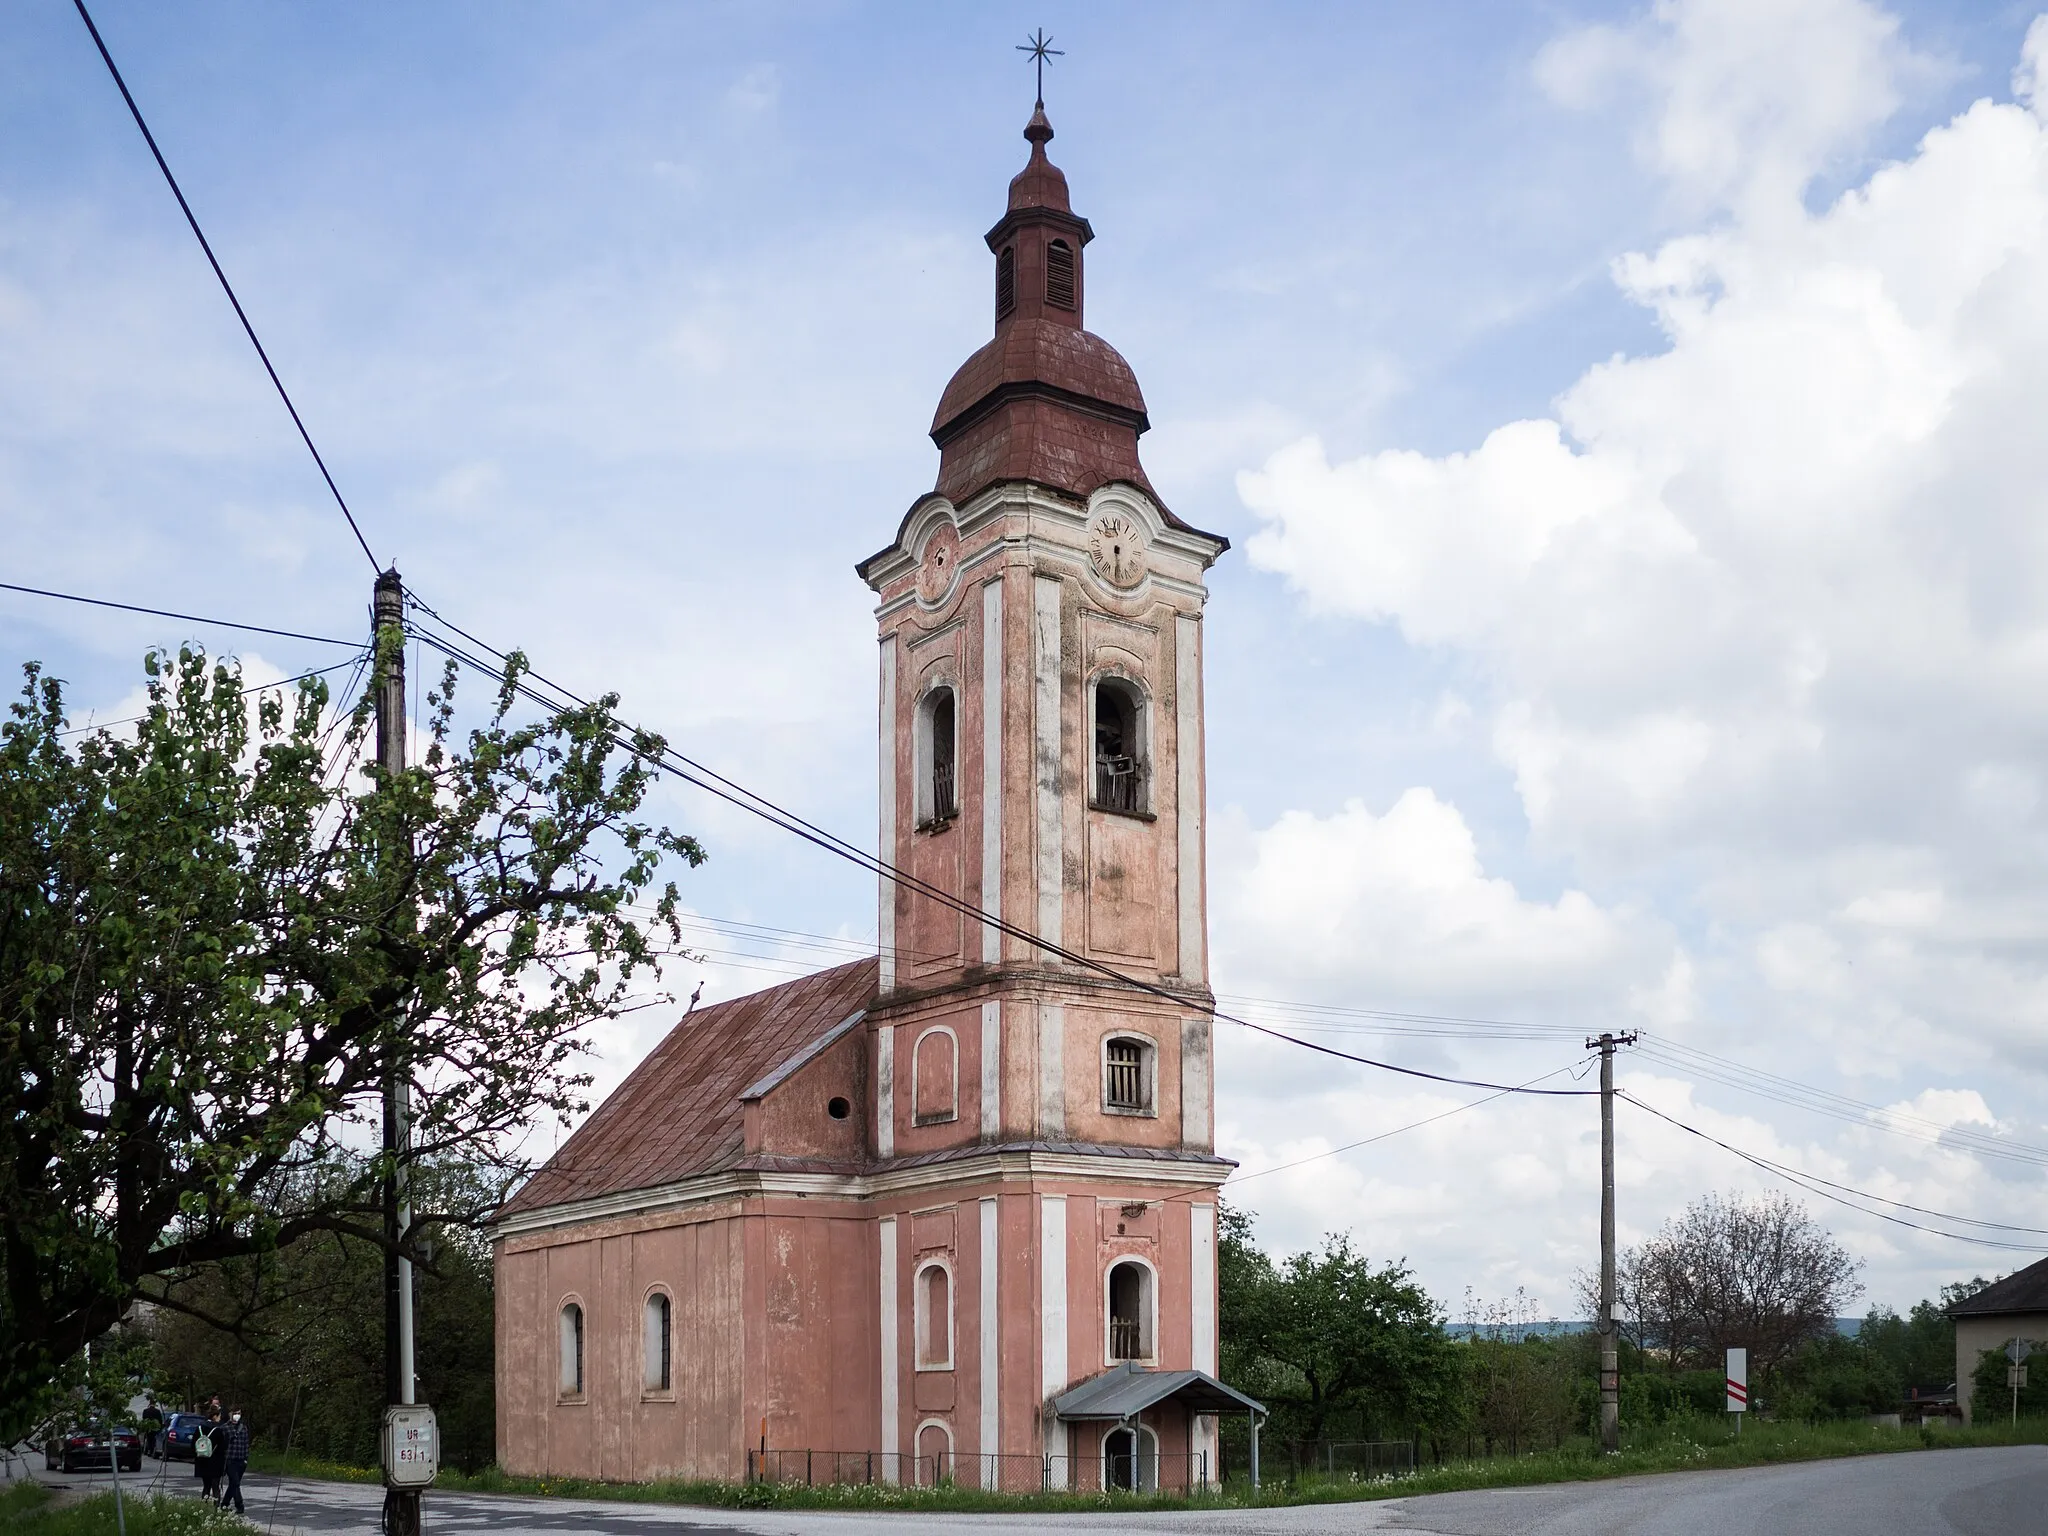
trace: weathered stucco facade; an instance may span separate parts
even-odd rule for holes
[[[892,543],[859,567],[878,597],[880,849],[905,879],[881,881],[878,957],[691,1014],[503,1211],[497,1230],[500,1463],[515,1472],[627,1479],[742,1476],[750,1446],[878,1454],[881,1474],[1023,1483],[1017,1463],[1050,1455],[1077,1482],[1184,1477],[1187,1450],[1213,1450],[1217,1390],[1199,1383],[1107,1418],[1070,1391],[1111,1371],[1214,1373],[1217,1347],[1215,1190],[1231,1166],[1213,1155],[1213,1082],[1205,936],[1202,627],[1205,570],[1227,547],[1166,511],[1137,462],[1145,408],[1131,369],[1082,325],[1084,221],[1071,213],[1042,110],[1027,129],[1032,155],[987,243],[996,259],[997,333],[946,390],[932,433],[942,452],[938,490],[913,504]],[[1103,1449],[1139,1460],[1103,1472]]]

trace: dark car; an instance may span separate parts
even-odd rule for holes
[[[45,1442],[46,1468],[50,1470],[74,1471],[109,1468],[117,1451],[121,1470],[140,1472],[142,1459],[141,1437],[135,1429],[125,1426],[97,1430],[74,1426],[66,1432],[50,1436]]]
[[[194,1443],[205,1422],[203,1416],[195,1413],[178,1412],[170,1415],[166,1418],[163,1436],[162,1458],[166,1460],[195,1460]]]

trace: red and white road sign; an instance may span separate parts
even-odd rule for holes
[[[1745,1412],[1748,1407],[1747,1368],[1746,1348],[1728,1348],[1725,1377],[1726,1389],[1726,1409],[1730,1412]]]

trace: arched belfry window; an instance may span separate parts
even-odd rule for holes
[[[1046,284],[1046,301],[1049,306],[1070,310],[1077,308],[1076,258],[1074,248],[1067,241],[1055,239],[1047,247]]]
[[[1108,1272],[1106,1291],[1108,1362],[1148,1361],[1153,1358],[1154,1317],[1153,1273],[1149,1266],[1135,1258],[1115,1263]]]
[[[1015,247],[1005,246],[998,255],[996,278],[996,317],[999,322],[1015,308],[1016,289],[1015,284]]]
[[[1114,1114],[1155,1114],[1156,1048],[1151,1041],[1135,1035],[1111,1035],[1103,1041],[1102,1082],[1102,1102],[1105,1111]]]
[[[1091,799],[1096,808],[1127,813],[1147,812],[1142,698],[1135,688],[1119,678],[1102,678],[1094,689],[1094,767]]]
[[[920,830],[936,830],[950,823],[958,815],[957,766],[957,713],[953,689],[942,686],[932,689],[919,704],[916,747],[918,760],[917,810],[916,823]]]

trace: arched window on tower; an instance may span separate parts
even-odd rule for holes
[[[1094,765],[1092,803],[1098,809],[1141,814],[1149,810],[1146,803],[1142,700],[1136,689],[1121,679],[1102,678],[1094,689]]]
[[[1055,239],[1047,247],[1046,286],[1046,301],[1049,306],[1070,310],[1077,308],[1076,258],[1074,248],[1067,241]]]
[[[952,688],[943,686],[931,689],[919,706],[916,747],[918,760],[917,809],[916,823],[919,830],[936,830],[950,823],[958,814],[957,781],[957,739],[955,698]]]
[[[914,1302],[914,1321],[916,1329],[916,1364],[919,1369],[951,1369],[953,1329],[951,1275],[943,1263],[931,1262],[918,1272]]]
[[[916,1124],[929,1124],[955,1120],[957,1112],[957,1044],[952,1031],[944,1026],[934,1026],[918,1037],[913,1050],[913,1116]]]
[[[1152,1270],[1140,1260],[1128,1259],[1112,1265],[1107,1277],[1107,1334],[1109,1363],[1151,1360],[1153,1352],[1153,1317]]]
[[[1015,306],[1015,251],[1013,246],[1005,246],[998,255],[996,281],[996,317],[999,322],[1010,314]]]

